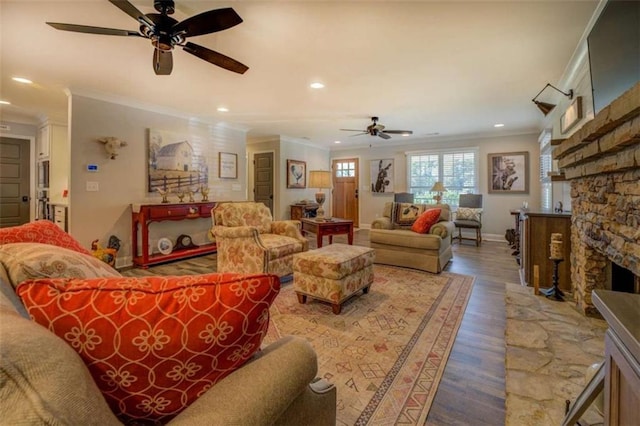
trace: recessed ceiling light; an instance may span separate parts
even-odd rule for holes
[[[12,103],[8,102],[10,101],[0,100],[0,104],[5,105],[9,105]]]
[[[337,140],[333,142],[336,144],[340,144],[342,142],[338,140]]]
[[[498,123],[493,125],[495,126],[493,127],[497,128],[504,127],[505,125],[501,123]]]
[[[310,87],[316,89],[320,89],[325,87],[324,84],[323,84],[319,82],[314,82],[310,84]]]
[[[22,77],[13,77],[12,79],[17,82],[26,84],[30,84],[34,83],[30,80]]]
[[[229,109],[225,107],[218,107],[217,110],[219,112],[229,112]]]
[[[410,133],[402,133],[401,135],[405,137],[407,137],[411,135]]]

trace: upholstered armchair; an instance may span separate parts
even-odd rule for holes
[[[292,220],[274,221],[270,211],[264,204],[253,202],[224,202],[216,205],[212,210],[212,218],[213,226],[211,232],[217,243],[217,272],[255,273],[270,273],[282,277],[293,273],[293,255],[308,250],[308,242],[300,232],[301,225],[299,221]]]

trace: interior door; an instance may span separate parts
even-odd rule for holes
[[[273,209],[273,195],[274,191],[273,176],[273,163],[274,155],[271,151],[266,153],[258,153],[254,154],[254,201],[264,203],[271,211],[272,215],[274,214]]]
[[[0,227],[16,226],[29,222],[30,216],[30,203],[29,199],[30,187],[30,141],[28,140],[5,137],[0,137]]]
[[[359,177],[359,163],[357,158],[351,158],[349,159],[336,159],[332,161],[333,188],[332,199],[332,216],[347,219],[353,220],[355,228],[359,226],[359,203],[358,199]]]

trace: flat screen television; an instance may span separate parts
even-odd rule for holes
[[[587,37],[594,107],[594,112],[597,113],[640,81],[640,0],[609,0]]]

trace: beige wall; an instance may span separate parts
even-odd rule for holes
[[[539,146],[537,140],[538,135],[533,134],[477,139],[435,142],[431,141],[422,144],[396,145],[387,142],[385,146],[364,149],[331,151],[332,159],[337,158],[358,157],[360,164],[360,222],[362,227],[368,227],[371,222],[382,213],[385,202],[393,200],[393,194],[380,194],[372,193],[370,187],[370,161],[376,159],[393,158],[395,170],[394,177],[394,191],[403,192],[408,189],[407,182],[406,153],[424,150],[432,150],[470,147],[479,149],[479,185],[480,193],[484,194],[483,234],[491,234],[498,238],[504,236],[505,230],[514,226],[514,220],[508,211],[522,206],[523,201],[527,201],[530,207],[537,207],[540,203],[540,183],[538,178],[539,162]],[[529,169],[530,183],[528,195],[514,194],[488,194],[488,164],[488,153],[514,152],[529,151]]]
[[[90,247],[91,242],[97,238],[105,246],[110,235],[115,235],[123,241],[118,257],[118,266],[131,265],[131,203],[158,203],[162,200],[159,194],[147,193],[148,132],[150,128],[188,135],[189,141],[201,147],[202,155],[206,156],[209,172],[210,200],[246,200],[246,132],[218,124],[206,124],[190,119],[71,94],[70,103],[71,122],[69,131],[70,147],[69,231],[84,247]],[[157,240],[162,237],[174,238],[183,233],[191,235],[196,244],[206,242],[210,219],[196,219],[178,222],[161,222],[150,224],[151,247],[156,248]],[[220,151],[238,153],[238,179],[218,179],[218,155]],[[102,144],[96,139],[108,136],[115,136],[129,143],[115,160],[109,159]],[[91,192],[86,190],[86,182],[98,182],[99,191]],[[96,174],[86,170],[87,164],[96,164],[100,168]],[[170,201],[177,202],[177,198],[169,196]]]
[[[329,150],[312,145],[303,140],[283,136],[275,140],[251,144],[246,147],[251,164],[255,153],[266,152],[274,152],[274,168],[275,172],[274,181],[274,218],[281,220],[290,219],[290,205],[304,199],[314,200],[318,188],[310,188],[308,185],[306,189],[286,188],[286,168],[287,160],[305,161],[307,169],[307,184],[310,170],[329,170],[330,164],[329,158],[330,154]],[[253,174],[252,167],[250,167],[248,180],[249,194],[253,194]],[[325,210],[330,211],[331,200],[329,196],[324,204]]]

